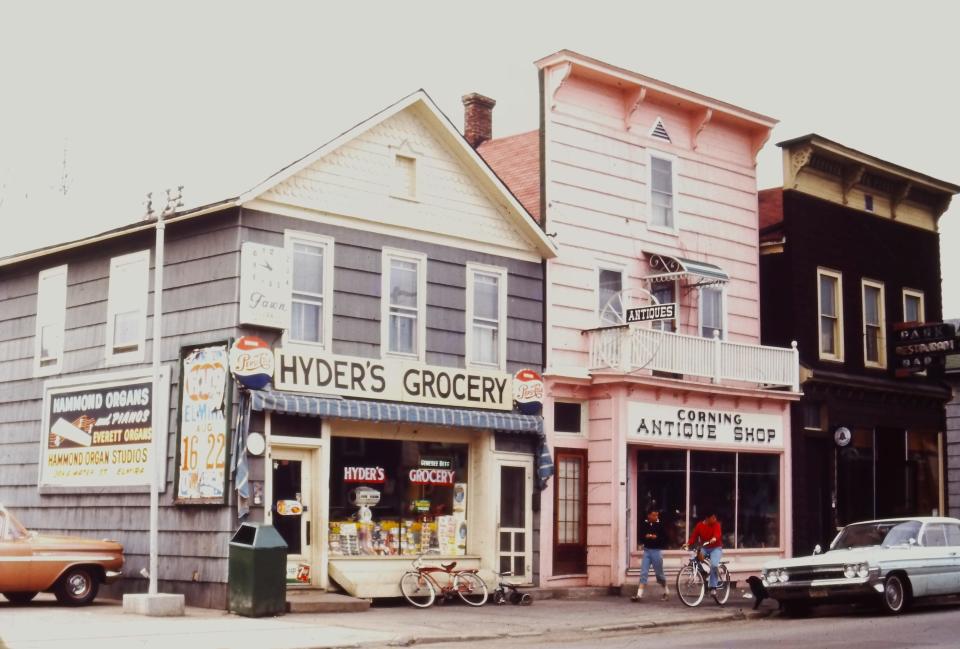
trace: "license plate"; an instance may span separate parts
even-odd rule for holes
[[[810,598],[824,598],[828,596],[828,592],[823,589],[810,589],[809,594]]]

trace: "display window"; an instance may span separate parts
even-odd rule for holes
[[[383,556],[432,554],[450,556],[465,555],[468,547],[467,527],[468,445],[345,437],[333,437],[331,443],[329,521],[329,550],[331,556]]]
[[[724,548],[778,548],[780,538],[780,456],[775,454],[660,449],[643,447],[637,454],[637,485],[638,525],[647,510],[658,509],[666,531],[668,548],[677,549],[687,541],[692,526],[710,513],[716,514],[721,524]]]

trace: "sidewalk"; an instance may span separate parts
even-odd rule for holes
[[[413,644],[537,636],[560,632],[586,633],[649,628],[724,621],[769,615],[777,606],[768,600],[757,612],[750,611],[752,600],[742,600],[734,593],[724,608],[708,600],[695,610],[683,606],[675,597],[664,603],[653,597],[639,604],[620,597],[599,597],[586,600],[541,600],[528,607],[487,605],[476,609],[455,601],[423,610],[399,603],[377,606],[364,613],[290,614],[281,617],[252,619],[206,609],[189,608],[184,618],[149,618],[122,613],[119,603],[104,601],[85,608],[73,609],[59,606],[45,594],[26,607],[0,603],[0,649],[52,649],[68,646],[72,649],[194,649],[294,649],[372,646],[405,646]]]

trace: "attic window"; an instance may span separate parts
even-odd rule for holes
[[[417,196],[416,158],[409,155],[395,154],[395,181],[394,196],[412,200],[416,200]]]
[[[869,194],[865,194],[864,196],[865,210],[873,212],[874,210],[874,203],[873,196]]]
[[[663,123],[662,118],[658,117],[655,122],[649,134],[652,137],[658,138],[670,142],[672,141]]]

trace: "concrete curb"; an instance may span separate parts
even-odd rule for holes
[[[775,611],[769,610],[744,611],[740,608],[723,613],[715,613],[704,615],[694,615],[686,618],[661,622],[646,621],[593,626],[575,627],[567,629],[547,628],[535,631],[489,633],[485,634],[458,634],[427,636],[410,636],[389,642],[386,646],[406,646],[481,641],[514,638],[529,638],[546,636],[555,633],[601,633],[660,628],[672,628],[687,625],[756,619],[761,619],[769,616]],[[344,649],[382,645],[382,642],[371,641],[358,644],[347,645],[332,649]]]

